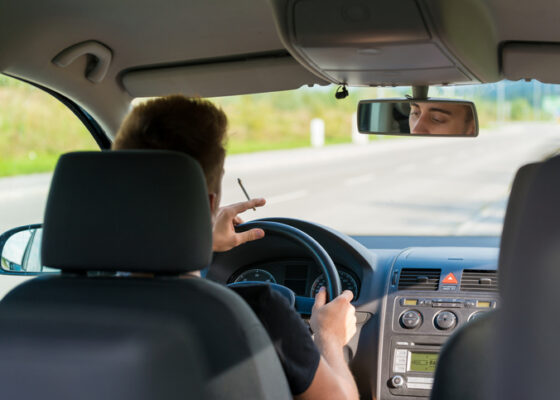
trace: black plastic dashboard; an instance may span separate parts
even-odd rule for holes
[[[285,218],[275,218],[270,220],[291,225],[310,235],[324,247],[345,277],[344,281],[352,280],[356,286],[357,296],[353,302],[358,316],[357,333],[346,348],[348,361],[357,382],[362,398],[393,399],[424,399],[428,397],[433,380],[433,370],[439,350],[448,337],[478,315],[496,308],[499,304],[497,281],[498,242],[496,238],[421,238],[417,237],[407,241],[398,237],[392,238],[358,237],[359,241],[327,227],[305,221]],[[320,272],[304,249],[284,237],[268,234],[263,239],[245,244],[225,253],[217,253],[206,277],[223,284],[246,279],[251,281],[257,272],[259,280],[273,280],[277,283],[290,287],[299,296],[311,296]],[[380,248],[366,248],[362,243],[376,245]],[[453,279],[445,281],[451,273]],[[405,243],[415,244],[411,247]]]

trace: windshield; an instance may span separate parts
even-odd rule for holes
[[[230,120],[228,151],[223,182],[222,205],[245,200],[237,181],[240,177],[250,197],[266,197],[267,205],[254,211],[249,210],[242,216],[247,220],[265,217],[290,217],[314,221],[352,235],[500,235],[508,196],[514,175],[519,167],[529,162],[541,160],[557,152],[560,145],[560,88],[553,86],[533,82],[504,82],[488,85],[430,88],[430,97],[460,98],[476,102],[481,131],[477,138],[408,137],[363,135],[357,133],[354,115],[359,99],[385,97],[401,97],[410,92],[410,88],[349,89],[350,97],[337,101],[334,96],[335,87],[305,88],[294,91],[212,99],[223,107]]]

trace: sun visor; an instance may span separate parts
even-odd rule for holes
[[[474,83],[499,80],[497,43],[493,30],[493,22],[483,0],[425,0],[421,1],[403,0],[381,1],[349,0],[271,0],[279,34],[285,46],[298,61],[318,76],[331,82],[359,86],[464,83]]]
[[[560,44],[544,43],[522,43],[514,42],[505,44],[502,49],[502,66],[505,78],[510,80],[531,79],[536,79],[544,83],[551,83],[555,84],[560,83]]]
[[[315,76],[299,64],[291,56],[264,57],[239,61],[216,62],[205,64],[139,69],[126,72],[122,75],[122,82],[124,87],[132,97],[149,97],[180,93],[191,96],[214,97],[267,92],[296,89],[304,85],[311,85],[315,84],[324,85],[329,83]]]

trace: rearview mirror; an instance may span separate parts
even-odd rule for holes
[[[359,102],[357,115],[358,121],[358,129],[360,133],[368,134],[433,136],[434,135],[449,136],[476,137],[478,133],[478,119],[475,106],[473,102],[442,99],[414,100],[388,99],[380,100],[364,100]]]

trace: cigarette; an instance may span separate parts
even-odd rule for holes
[[[241,188],[248,201],[252,200],[251,199],[249,195],[244,187],[240,178],[237,179],[239,185]],[[256,211],[256,208],[254,207],[252,207],[253,211]]]

